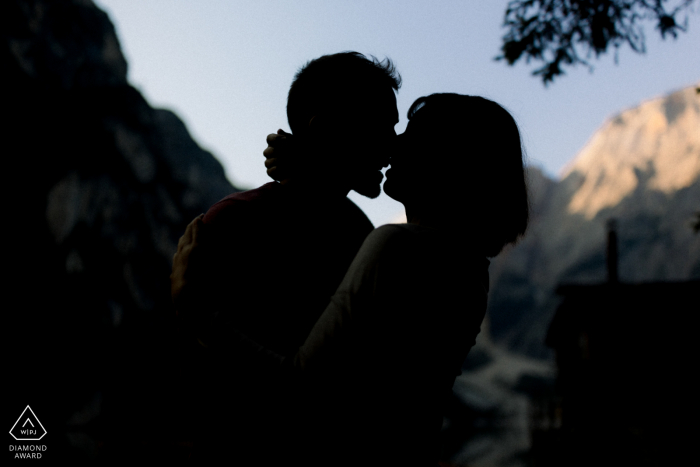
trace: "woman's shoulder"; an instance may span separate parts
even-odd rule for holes
[[[406,254],[411,248],[413,236],[411,230],[406,228],[401,224],[389,224],[378,227],[368,234],[356,255],[351,265],[347,275],[350,276],[359,274],[364,275],[371,274],[379,269],[385,270],[389,267],[394,267],[406,258]]]
[[[365,242],[367,247],[386,248],[396,249],[409,248],[415,253],[422,249],[430,250],[432,255],[434,249],[447,248],[457,251],[463,251],[471,255],[475,254],[470,243],[464,241],[464,236],[459,233],[431,227],[408,223],[402,224],[387,224],[374,229],[366,238]]]
[[[401,224],[389,224],[383,225],[375,229],[368,235],[367,240],[372,243],[377,243],[386,242],[394,240],[401,241],[399,240],[410,241],[427,234],[428,235],[435,234],[435,229],[414,224],[406,223]]]
[[[366,238],[358,254],[366,258],[370,257],[377,261],[382,259],[386,260],[409,255],[412,259],[419,260],[425,257],[426,261],[453,262],[459,262],[464,266],[466,262],[479,270],[488,269],[489,261],[465,237],[458,232],[447,231],[440,229],[407,223],[408,224],[387,224],[374,229]]]
[[[366,238],[360,250],[368,254],[386,256],[390,254],[404,249],[415,243],[417,239],[416,233],[421,230],[420,226],[414,226],[410,224],[387,224],[374,229]],[[419,227],[419,229],[415,229],[414,227]]]

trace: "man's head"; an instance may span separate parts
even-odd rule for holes
[[[389,150],[396,136],[394,125],[399,121],[394,92],[400,88],[401,79],[390,60],[379,61],[375,58],[369,59],[356,52],[344,52],[318,58],[309,62],[298,71],[293,81],[288,95],[287,114],[290,127],[303,150],[306,159],[304,168],[307,172],[319,173],[345,184],[366,196],[374,198],[379,194],[382,177],[380,169],[388,164]]]

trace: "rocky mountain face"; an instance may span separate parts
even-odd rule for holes
[[[548,351],[543,344],[549,323],[559,300],[554,291],[559,283],[590,283],[606,281],[606,222],[612,218],[616,219],[619,248],[619,277],[622,282],[679,281],[700,278],[700,234],[694,233],[692,226],[700,209],[700,95],[694,86],[641,104],[610,119],[595,134],[567,168],[559,181],[549,179],[534,167],[529,170],[533,212],[529,230],[519,244],[505,251],[493,261],[491,268],[492,286],[489,313],[489,330],[494,340],[516,351],[539,357],[547,357]]]
[[[5,420],[16,419],[28,403],[52,437],[46,458],[65,454],[77,457],[109,453],[108,457],[130,456],[135,450],[163,439],[187,439],[180,431],[188,424],[183,398],[192,379],[170,301],[169,274],[178,239],[188,222],[235,188],[227,181],[221,164],[192,140],[181,120],[170,111],[152,108],[126,80],[127,67],[109,17],[88,0],[8,0],[1,2],[4,130],[3,151],[6,217],[4,233],[5,298],[4,327],[12,375]],[[168,454],[160,449],[160,462]]]

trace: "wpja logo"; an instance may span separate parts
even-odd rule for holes
[[[28,404],[9,432],[16,441],[39,441],[46,435],[46,431],[41,423]],[[9,445],[10,451],[15,451],[15,458],[23,458],[40,459],[43,452],[47,450],[45,445],[24,444],[26,445]]]

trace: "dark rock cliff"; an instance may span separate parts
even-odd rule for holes
[[[191,412],[185,401],[192,380],[181,333],[175,322],[169,294],[169,273],[178,238],[190,220],[236,188],[227,181],[221,164],[192,140],[182,122],[170,111],[152,108],[126,80],[127,66],[107,15],[88,0],[9,0],[1,2],[4,130],[3,134],[4,238],[4,313],[10,387],[5,419],[12,424],[28,403],[47,430],[45,457],[125,457],[138,451],[164,460],[168,450],[152,447],[169,445],[175,450],[187,437],[186,429]]]

